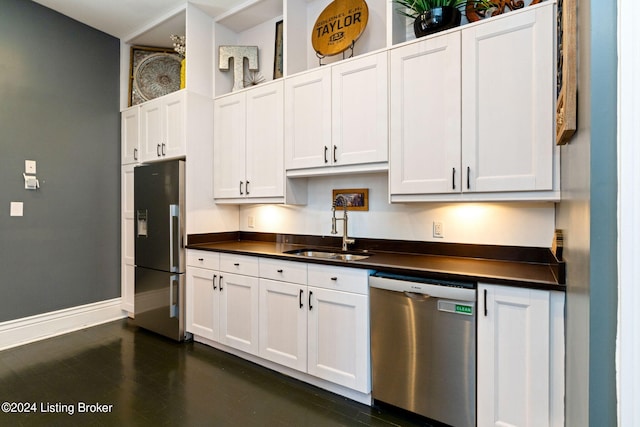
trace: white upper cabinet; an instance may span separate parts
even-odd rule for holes
[[[160,160],[184,156],[186,152],[186,136],[185,125],[186,103],[186,91],[180,91],[146,102],[140,106],[140,127],[141,161],[147,161]]]
[[[555,4],[547,3],[509,13],[392,49],[390,55],[390,192],[390,201],[527,200],[557,200],[559,196],[559,151],[555,144],[555,65],[554,60],[555,36]]]
[[[388,157],[388,126],[387,51],[365,56],[290,77],[285,80],[285,166],[288,176],[300,176],[386,170]]]
[[[214,197],[218,203],[255,203],[259,202],[278,203],[286,202],[294,204],[306,202],[306,189],[299,183],[285,181],[284,168],[284,129],[283,80],[262,84],[254,88],[218,98],[214,101]]]
[[[139,160],[139,108],[134,106],[123,111],[121,115],[121,132],[122,144],[121,149],[122,159],[121,163],[124,165],[137,163]]]
[[[528,191],[553,190],[553,156],[555,144],[555,64],[554,60],[555,42],[555,9],[551,6],[534,9],[515,14],[506,14],[501,18],[462,30],[462,113],[463,117],[462,136],[463,143],[462,164],[470,174],[462,190],[481,192],[504,191]]]
[[[335,165],[348,165],[364,163],[386,162],[388,158],[388,58],[387,51],[373,55],[369,55],[332,66],[332,141],[335,152],[332,160]]]
[[[461,187],[460,156],[461,97],[460,80],[460,36],[459,31],[390,50],[391,85],[390,90],[390,166],[390,194],[447,193],[459,192]]]
[[[331,142],[331,71],[328,67],[316,70],[286,79],[285,86],[285,166],[287,170],[320,167],[330,164],[333,154],[333,148]]]
[[[214,150],[213,154],[214,160],[214,198],[238,198],[244,196],[246,137],[246,100],[244,92],[217,99],[214,103]]]

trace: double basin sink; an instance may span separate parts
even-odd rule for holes
[[[339,251],[335,251],[319,249],[297,249],[295,250],[286,251],[283,253],[310,258],[316,258],[340,261],[356,261],[368,258],[371,254],[364,254]]]

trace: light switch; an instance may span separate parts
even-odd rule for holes
[[[28,174],[36,174],[36,161],[34,160],[25,160],[25,173]]]
[[[18,216],[22,217],[23,215],[23,202],[11,202],[10,205],[10,216]]]

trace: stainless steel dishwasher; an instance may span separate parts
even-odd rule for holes
[[[427,279],[395,275],[378,272],[370,277],[370,305],[372,372],[372,393],[374,400],[396,406],[452,426],[475,426],[476,420],[476,283],[465,283]]]

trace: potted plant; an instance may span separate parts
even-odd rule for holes
[[[468,3],[472,3],[474,7],[483,7],[483,5],[489,4],[489,0],[392,0],[396,3],[404,7],[397,11],[403,15],[414,19],[414,30],[416,37],[422,37],[436,32],[455,27],[460,25],[461,17],[461,10],[470,7]]]

